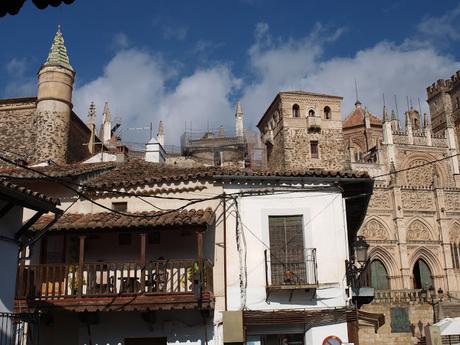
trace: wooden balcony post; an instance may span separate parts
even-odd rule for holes
[[[146,247],[147,243],[146,238],[146,233],[141,233],[140,236],[140,247],[141,245],[140,251],[140,255],[141,275],[140,279],[142,293],[146,292],[145,291],[145,282],[146,262]]]
[[[83,276],[84,262],[85,240],[86,236],[80,236],[79,239],[79,255],[78,284],[78,294],[80,297],[83,293]]]
[[[198,231],[196,232],[197,244],[197,256],[198,266],[199,272],[198,270],[199,278],[198,287],[200,290],[203,289],[204,275],[203,268],[203,233],[202,231]],[[200,295],[202,291],[197,291],[198,293],[199,298],[201,298],[201,295]]]

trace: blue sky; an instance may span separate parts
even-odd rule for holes
[[[146,134],[128,132],[126,128],[146,125],[152,121],[156,125],[161,118],[166,122],[166,142],[175,143],[185,125],[200,129],[222,125],[232,129],[235,100],[241,99],[247,127],[251,129],[279,90],[296,89],[342,95],[344,99],[342,112],[344,117],[352,110],[354,99],[354,78],[358,82],[360,99],[374,114],[381,114],[383,92],[391,102],[397,94],[400,110],[404,108],[408,96],[417,107],[419,97],[425,110],[425,87],[438,78],[447,78],[460,68],[460,5],[455,1],[352,1],[265,1],[261,0],[207,1],[137,1],[137,7],[123,8],[127,1],[105,0],[76,0],[74,4],[40,11],[27,1],[19,15],[0,18],[0,35],[2,46],[0,53],[0,97],[34,96],[36,72],[46,57],[57,25],[61,24],[71,62],[77,73],[74,97],[75,111],[85,120],[89,101],[95,101],[100,121],[104,102],[108,101],[114,117],[122,117],[124,140],[143,141]]]

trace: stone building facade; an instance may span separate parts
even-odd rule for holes
[[[343,169],[345,165],[345,147],[342,132],[341,105],[342,97],[298,91],[280,92],[275,98],[262,117],[257,126],[261,132],[262,140],[266,146],[267,156],[267,167],[273,169],[292,169],[323,168],[333,170]]]

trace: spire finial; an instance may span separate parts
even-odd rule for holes
[[[158,135],[164,135],[164,125],[162,120],[160,120],[158,130]]]
[[[108,102],[105,102],[103,112],[103,122],[110,122],[111,120],[111,113],[109,107]]]
[[[95,124],[96,112],[96,108],[94,103],[93,100],[90,104],[90,105],[88,113],[88,125],[90,125]]]
[[[236,104],[236,111],[235,116],[237,116],[241,114],[241,115],[243,114],[240,101],[239,99]]]
[[[355,93],[356,97],[355,106],[357,108],[361,106],[361,102],[359,101],[358,92],[358,88],[356,78],[354,79],[355,85]]]
[[[58,65],[64,67],[73,71],[67,52],[67,50],[64,43],[64,39],[60,29],[60,25],[58,25],[58,28],[53,40],[47,59],[44,65]]]
[[[391,120],[389,115],[388,112],[386,105],[384,105],[383,110],[383,118],[384,122],[390,122],[390,120]]]

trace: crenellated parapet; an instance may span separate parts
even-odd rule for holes
[[[442,92],[447,92],[452,88],[453,82],[452,80],[446,80],[440,79],[431,85],[427,87],[427,93],[428,99],[430,99],[435,96]],[[459,73],[459,71],[456,72]],[[453,75],[452,78],[454,77]]]

